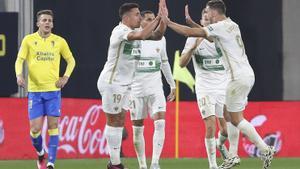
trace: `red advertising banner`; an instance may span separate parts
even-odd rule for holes
[[[107,157],[108,154],[106,142],[104,137],[105,119],[100,100],[90,99],[71,99],[65,98],[62,102],[62,115],[59,122],[60,138],[60,144],[58,150],[58,158],[92,158]],[[256,128],[259,133],[267,143],[274,146],[278,152],[276,156],[283,157],[300,157],[300,151],[294,151],[300,149],[300,134],[299,136],[300,123],[297,122],[300,117],[300,102],[250,102],[246,109],[245,116]],[[29,159],[36,158],[36,154],[31,144],[29,133],[29,124],[27,110],[27,99],[0,98],[0,159]],[[196,102],[180,102],[179,129],[179,157],[206,157],[204,141],[205,129],[204,124],[199,113],[198,107]],[[168,103],[167,107],[166,124],[166,137],[162,157],[175,157],[175,103]],[[122,149],[126,157],[135,157],[135,154],[132,141],[132,128],[128,112],[126,119],[126,123],[125,127],[128,132],[128,138],[123,141]],[[244,157],[247,156],[257,156],[259,152],[256,147],[252,144],[241,134],[239,148],[239,155]],[[145,127],[146,155],[151,158],[152,149],[153,121],[149,119],[145,121]],[[47,151],[47,127],[45,121],[42,133],[45,142],[44,146]]]

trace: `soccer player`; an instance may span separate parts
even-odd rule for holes
[[[153,149],[152,158],[150,169],[160,169],[159,163],[159,159],[163,148],[165,136],[165,123],[166,101],[164,94],[161,73],[162,71],[171,89],[168,98],[169,102],[175,100],[175,93],[176,87],[173,79],[171,70],[166,51],[166,41],[164,37],[159,41],[146,40],[142,41],[141,56],[139,60],[132,86],[130,101],[131,103],[130,107],[132,124],[133,124],[133,141],[139,164],[140,169],[147,169],[145,150],[145,142],[143,133],[144,131],[144,119],[147,118],[148,113],[154,121]],[[141,26],[142,30],[156,18],[153,12],[148,10],[141,13],[142,17]]]
[[[138,4],[134,3],[125,3],[119,7],[119,13],[121,20],[120,24],[114,28],[111,34],[107,60],[99,77],[97,85],[99,91],[102,96],[102,100],[103,110],[106,115],[106,122],[105,133],[108,146],[109,147],[110,161],[107,167],[109,169],[122,169],[125,167],[121,164],[120,155],[120,151],[125,113],[128,110],[129,102],[130,87],[132,82],[137,64],[137,60],[140,58],[141,52],[141,40],[150,39],[160,40],[164,33],[166,25],[161,21],[160,15],[154,19],[154,21],[142,30],[136,29],[140,27],[141,17]]]
[[[225,99],[226,87],[228,83],[228,75],[223,66],[221,56],[216,50],[214,43],[202,38],[195,38],[191,37],[188,38],[180,60],[180,66],[184,67],[189,63],[191,58],[193,58],[193,62],[196,75],[196,90],[198,103],[201,113],[203,110],[206,114],[204,119],[206,126],[206,143],[209,160],[213,161],[213,165],[210,161],[210,166],[215,166],[215,146],[208,143],[207,138],[214,139],[215,127],[215,116],[217,116],[220,129],[218,133],[218,138],[216,144],[225,163],[227,161],[229,156],[236,157],[232,165],[236,165],[240,163],[240,159],[237,154],[238,146],[239,130],[232,125],[229,118],[224,119],[223,112],[224,109],[225,117],[228,116],[225,109]],[[190,16],[188,10],[188,5],[185,6],[185,13],[186,23],[192,27],[202,27],[193,21]],[[203,9],[200,23],[204,26],[209,26],[209,21],[207,17],[207,12]],[[227,130],[229,134],[229,141],[230,145],[229,150],[229,155],[224,143],[227,139]],[[210,100],[212,107],[207,102],[203,102],[203,100]],[[206,105],[201,105],[202,103],[206,103]],[[213,151],[213,153],[209,153],[209,151]],[[211,112],[213,113],[206,113]]]
[[[197,102],[203,119],[205,124],[206,128],[205,144],[208,157],[209,165],[210,169],[217,169],[216,154],[216,141],[215,137],[216,125],[216,117],[220,119],[220,128],[223,135],[220,135],[220,137],[226,138],[227,134],[226,127],[226,123],[223,116],[223,106],[225,102],[225,90],[228,83],[228,77],[222,62],[221,55],[217,51],[214,43],[202,38],[197,38],[191,37],[187,39],[183,52],[182,50],[180,61],[180,66],[185,67],[189,63],[192,57],[194,67],[196,74],[196,90]],[[200,24],[206,27],[209,23],[205,9],[203,9]],[[186,5],[186,17],[187,23],[193,23],[194,26],[199,27],[197,24],[192,21],[188,13],[188,8]],[[219,146],[222,148],[221,154],[223,158],[227,158],[227,153],[226,149],[223,145],[226,139],[223,139],[222,146]]]
[[[244,134],[249,138],[249,140],[255,144],[261,152],[263,161],[263,168],[265,169],[269,168],[272,159],[275,152],[274,147],[268,146],[259,135],[255,129],[243,116],[243,112],[247,104],[248,95],[254,83],[254,73],[248,61],[247,57],[241,36],[239,26],[229,18],[226,17],[226,8],[224,2],[221,0],[211,0],[207,2],[206,9],[211,24],[205,27],[191,28],[171,21],[164,12],[166,9],[162,10],[163,14],[162,19],[169,27],[178,33],[186,36],[199,37],[203,37],[215,42],[217,50],[223,56],[226,69],[230,71],[230,80],[226,90],[226,108],[230,115],[231,119],[231,123],[235,126]],[[221,168],[231,168],[230,164],[232,160],[228,160],[228,164]]]
[[[61,37],[52,33],[53,23],[53,12],[50,10],[42,10],[37,13],[37,23],[38,31],[32,34],[25,36],[23,40],[16,60],[15,67],[17,82],[19,86],[25,87],[25,81],[22,75],[23,63],[25,60],[28,65],[28,108],[30,124],[30,134],[33,146],[37,152],[38,156],[37,164],[39,169],[46,169],[45,152],[43,148],[43,142],[41,134],[41,129],[43,124],[44,116],[47,116],[49,140],[48,147],[48,158],[47,169],[53,169],[56,158],[57,150],[59,139],[58,120],[61,114],[61,90],[66,84],[75,66],[75,61],[67,43],[64,38]],[[61,55],[67,63],[66,70],[63,77],[59,77],[60,61]]]

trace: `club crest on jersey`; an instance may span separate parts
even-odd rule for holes
[[[55,41],[51,41],[52,47],[56,46],[55,45]]]
[[[35,47],[37,45],[37,41],[35,41],[34,43]]]
[[[142,55],[141,54],[141,52],[139,48],[133,48],[131,52],[131,55],[136,56]]]
[[[156,48],[156,52],[159,53],[160,51],[160,49],[158,48]]]

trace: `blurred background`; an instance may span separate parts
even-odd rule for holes
[[[0,32],[1,36],[0,47],[0,77],[1,81],[0,86],[0,96],[8,97],[12,95],[25,97],[27,95],[18,89],[14,73],[14,64],[19,46],[22,39],[26,34],[31,33],[37,30],[35,23],[36,21],[35,14],[38,10],[45,9],[52,9],[55,15],[53,32],[64,37],[68,42],[75,58],[77,62],[76,67],[67,86],[62,91],[63,97],[82,98],[100,98],[96,85],[97,79],[106,61],[109,38],[113,27],[117,25],[120,20],[118,14],[118,9],[121,4],[128,1],[120,0],[91,0],[87,1],[75,0],[28,0],[24,1],[20,0],[0,0]],[[225,0],[227,7],[227,15],[239,25],[241,30],[247,53],[250,63],[254,69],[256,77],[255,85],[249,97],[253,101],[290,100],[300,100],[300,66],[299,68],[300,59],[298,51],[299,47],[300,35],[298,31],[300,27],[300,22],[298,16],[300,16],[300,1],[296,0],[290,0],[286,1],[278,0],[253,0],[249,1],[233,0]],[[197,21],[199,20],[201,11],[207,1],[193,0],[178,0],[167,2],[171,19],[182,24],[185,24],[184,15],[184,5],[189,3],[191,16]],[[167,48],[171,67],[173,64],[174,52],[183,48],[186,38],[168,29],[165,35],[167,42]],[[158,0],[132,0],[129,2],[136,2],[140,4],[142,10],[152,10],[157,13],[158,4]],[[195,95],[189,91],[188,87],[181,84],[180,100],[195,100]],[[66,64],[62,61],[62,73]],[[188,68],[194,74],[191,63]],[[165,92],[169,91],[168,85],[165,85]]]

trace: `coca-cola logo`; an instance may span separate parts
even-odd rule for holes
[[[59,139],[60,143],[59,144],[58,150],[62,150],[69,154],[74,153],[85,154],[89,154],[93,155],[95,154],[104,155],[108,155],[108,148],[105,139],[104,127],[103,130],[98,127],[99,123],[99,119],[102,107],[101,105],[92,105],[83,116],[63,116],[59,122],[59,134],[60,132]],[[45,119],[42,132],[43,139],[46,140],[47,126],[47,122]],[[46,141],[44,141],[44,149],[48,152],[47,146],[46,145]]]
[[[2,144],[3,143],[5,138],[4,127],[4,123],[0,118],[0,144]]]
[[[277,153],[281,150],[282,144],[282,139],[281,135],[282,135],[280,131],[271,131],[266,134],[263,137],[264,142],[269,145],[274,147]],[[261,156],[261,152],[260,151],[253,143],[249,142],[247,137],[243,135],[243,136],[242,140],[244,149],[250,157],[259,157]],[[259,116],[255,116],[250,122],[254,127],[260,127],[264,125],[267,120],[267,117],[264,115],[257,115]]]

